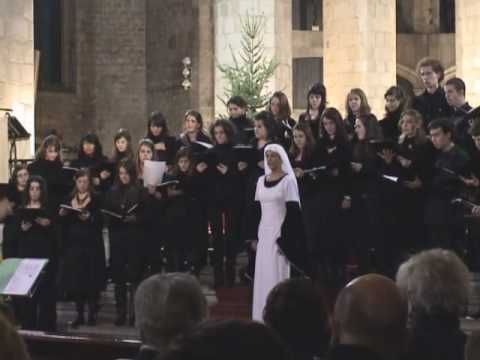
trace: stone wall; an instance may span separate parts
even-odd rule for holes
[[[20,0],[16,1],[6,0],[0,0],[0,107],[13,108],[15,114],[29,132],[34,133],[34,95],[35,91],[34,82],[34,60],[33,37],[33,0]],[[7,125],[3,119],[4,113],[0,111],[0,147],[0,181],[5,182],[8,177],[8,152]],[[31,154],[17,154],[22,158]]]
[[[466,83],[467,91],[467,100],[474,106],[480,104],[480,49],[478,37],[480,30],[480,2],[475,0],[456,0],[456,52],[457,76],[463,78]]]
[[[363,89],[366,93],[374,113],[382,114],[384,109],[383,94],[388,87],[396,83],[396,49],[395,0],[368,0],[364,1],[350,0],[324,0],[324,74],[325,84],[329,92],[328,100],[331,105],[342,109],[346,95],[351,88],[358,87]]]

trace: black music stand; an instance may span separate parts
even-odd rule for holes
[[[30,133],[27,131],[16,117],[10,114],[11,109],[4,109],[0,108],[0,110],[6,111],[5,116],[8,121],[8,138],[10,142],[9,159],[9,167],[10,175],[12,175],[16,165],[17,161],[17,149],[16,144],[17,140],[25,140],[30,138]]]

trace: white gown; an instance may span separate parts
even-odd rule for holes
[[[277,240],[281,234],[281,230],[286,214],[286,202],[293,201],[299,201],[296,180],[290,175],[286,175],[277,184],[272,187],[265,187],[265,176],[260,177],[257,183],[255,200],[260,202],[261,206],[261,218],[258,230],[258,244],[256,254],[253,301],[252,319],[263,322],[263,312],[266,302],[267,297],[272,288],[280,282],[290,277],[290,266],[288,260],[281,252],[277,244]]]

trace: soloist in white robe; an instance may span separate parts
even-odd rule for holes
[[[260,202],[261,208],[261,217],[258,230],[258,242],[256,254],[253,301],[252,319],[263,322],[263,312],[266,302],[267,297],[272,288],[280,282],[290,277],[290,266],[288,260],[280,251],[277,240],[281,235],[281,230],[286,214],[286,203],[292,201],[299,202],[297,186],[295,179],[290,175],[285,175],[280,181],[269,183],[265,181],[265,176],[260,177],[257,183],[255,200]]]

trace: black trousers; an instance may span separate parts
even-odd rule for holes
[[[239,241],[240,219],[240,208],[238,200],[227,203],[219,203],[211,204],[209,208],[209,217],[211,228],[214,251],[212,261],[212,265],[215,267],[223,267],[224,258],[226,261],[227,267],[233,267],[236,261],[236,257],[240,247]]]

